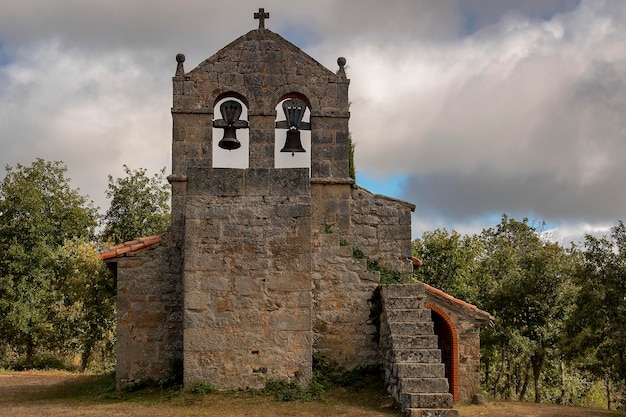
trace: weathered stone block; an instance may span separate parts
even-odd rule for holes
[[[331,168],[330,161],[312,160],[311,163],[311,178],[327,178],[331,176]]]
[[[243,170],[224,168],[215,168],[189,167],[187,171],[188,179],[188,193],[193,194],[205,191],[212,195],[223,196],[229,196],[240,195],[243,190]]]
[[[424,296],[422,297],[385,297],[385,307],[388,309],[424,309],[426,302],[426,297]]]
[[[398,322],[390,322],[385,324],[389,327],[390,332],[395,335],[430,335],[434,334],[433,323],[432,321],[430,322],[424,322],[416,323],[410,322],[406,323]]]
[[[218,82],[221,84],[225,85],[236,86],[243,85],[244,83],[244,77],[242,74],[232,73],[219,73],[218,76]]]
[[[426,309],[397,309],[385,311],[385,313],[389,322],[423,322],[430,321],[431,317],[430,310]]]
[[[272,331],[280,330],[279,331],[311,331],[311,313],[309,308],[305,308],[298,310],[292,308],[288,310],[284,309],[269,312],[268,329]]]
[[[403,405],[408,408],[427,408],[431,409],[442,408],[453,408],[453,396],[449,393],[405,393],[400,396]]]
[[[447,393],[449,389],[448,380],[445,378],[403,378],[399,380],[400,391],[408,393],[414,392],[433,393]]]
[[[275,196],[295,196],[310,195],[310,186],[308,169],[304,168],[285,168],[281,169],[275,169],[271,171],[270,188],[271,186],[271,194]]]
[[[244,82],[246,85],[253,86],[260,86],[264,84],[264,79],[263,75],[259,74],[244,74]]]
[[[245,171],[245,195],[259,195],[261,196],[270,194],[270,177],[268,168],[250,168]]]
[[[290,217],[294,218],[303,217],[309,217],[311,212],[311,208],[310,204],[282,204],[277,207],[275,215],[281,218],[285,218]],[[311,239],[307,235],[307,240]]]
[[[403,336],[393,335],[393,333],[390,337],[391,342],[395,349],[436,349],[438,345],[438,339],[437,335],[425,335]]]
[[[300,291],[310,289],[311,286],[310,281],[310,275],[306,272],[300,273],[296,273],[289,271],[276,271],[267,276],[267,287],[269,290],[289,292],[294,291]]]
[[[397,362],[406,362],[429,363],[441,363],[441,351],[438,349],[422,349],[418,350],[406,349],[394,349],[393,354],[393,360]]]
[[[405,284],[385,285],[381,286],[381,293],[383,298],[390,297],[399,297],[416,296],[425,295],[424,285],[419,283],[414,284]]]
[[[417,378],[440,377],[445,377],[445,365],[442,363],[396,363],[394,367],[395,369],[394,374],[400,378]]]
[[[233,292],[240,296],[244,296],[257,295],[262,294],[265,283],[262,278],[247,276],[237,276],[234,280],[234,285]]]

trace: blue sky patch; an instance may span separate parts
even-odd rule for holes
[[[567,12],[577,8],[581,0],[546,0],[539,2],[525,2],[517,0],[497,0],[492,2],[484,1],[486,2],[465,1],[460,3],[460,8],[463,18],[462,36],[468,36],[481,29],[486,26],[497,23],[504,15],[513,13],[525,16],[531,19],[551,20],[557,14]]]
[[[1,41],[0,44],[0,66],[5,66],[9,64],[10,60],[9,55],[5,48],[3,43]]]
[[[310,27],[299,25],[298,26],[288,23],[286,23],[279,28],[276,32],[293,44],[297,46],[301,49],[305,49],[314,45],[320,41],[320,36]]]
[[[401,198],[408,176],[399,174],[391,176],[382,176],[373,174],[366,171],[358,171],[356,175],[357,184],[362,187],[375,194],[380,194],[395,198]]]

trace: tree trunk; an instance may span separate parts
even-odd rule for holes
[[[561,386],[560,395],[558,399],[557,397],[556,403],[559,404],[564,404],[565,390],[566,392],[565,385],[566,372],[564,366],[563,361],[559,361],[559,368],[561,372]]]
[[[485,366],[483,386],[487,387],[489,386],[490,368],[490,362],[491,362],[489,357],[486,357],[484,363]]]
[[[35,344],[32,336],[28,335],[26,339],[26,362],[27,364],[32,365],[34,356],[35,348]]]
[[[95,342],[101,335],[99,334],[97,326],[94,322],[94,317],[89,317],[91,318],[89,328],[86,336],[83,341],[83,347],[81,353],[81,359],[80,372],[84,372],[91,358]]]
[[[497,397],[497,388],[503,372],[504,372],[504,360],[502,360],[494,381],[492,393],[493,397]]]
[[[526,365],[524,374],[524,378],[522,387],[519,394],[518,399],[519,401],[523,401],[527,391],[530,373],[531,364],[529,360]]]
[[[505,385],[503,389],[503,395],[505,400],[509,400],[513,398],[513,394],[514,390],[513,385],[513,375],[511,363],[511,358],[508,354],[505,363],[506,361],[506,376]]]
[[[605,380],[606,395],[607,401],[607,410],[611,410],[611,398],[610,381],[607,377]]]
[[[541,403],[541,391],[540,380],[541,374],[544,366],[545,356],[545,352],[535,354],[531,359],[533,371],[534,384],[535,394],[535,403]]]
[[[83,349],[81,353],[81,360],[80,371],[82,374],[85,370],[91,357],[91,356],[93,345],[92,343],[88,343]]]

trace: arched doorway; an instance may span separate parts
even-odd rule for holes
[[[431,315],[434,325],[434,331],[438,338],[438,346],[441,351],[442,357],[442,361],[445,366],[445,375],[448,380],[450,393],[452,394],[455,402],[458,402],[458,342],[456,330],[454,325],[450,319],[442,310],[435,306],[430,304],[427,306],[431,311]]]

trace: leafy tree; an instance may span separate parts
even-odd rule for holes
[[[106,195],[111,200],[111,204],[104,217],[104,229],[102,233],[103,239],[116,244],[142,237],[163,233],[169,225],[169,186],[165,180],[165,168],[152,176],[148,176],[145,169],[132,170],[124,164],[125,177],[114,179],[110,174]]]
[[[93,236],[96,225],[97,213],[91,202],[70,186],[66,173],[67,169],[62,162],[47,162],[38,158],[29,166],[18,165],[14,168],[6,166],[6,175],[0,184],[0,251],[3,255],[0,261],[0,317],[0,340],[6,345],[27,356],[27,360],[31,360],[37,348],[45,346],[50,349],[61,349],[64,343],[55,326],[64,295],[62,287],[58,285],[55,269],[56,252],[66,240],[76,237],[89,238]]]
[[[505,395],[514,389],[522,399],[528,386],[528,371],[532,373],[534,384],[535,402],[541,402],[541,377],[546,365],[547,358],[555,351],[567,314],[571,308],[571,266],[566,252],[560,245],[542,240],[539,227],[529,224],[527,218],[520,222],[504,215],[500,224],[495,228],[484,230],[481,236],[486,252],[481,264],[481,273],[490,277],[491,286],[486,296],[485,308],[496,316],[496,326],[485,334],[485,340],[487,356],[499,355],[501,365],[506,366],[504,389]],[[517,378],[520,373],[526,377]]]
[[[609,236],[599,238],[588,235],[585,241],[585,249],[582,254],[584,261],[577,271],[575,278],[578,289],[574,311],[568,323],[568,344],[570,356],[584,359],[586,369],[607,382],[607,407],[611,409],[611,397],[608,382],[612,381],[623,387],[626,379],[626,227],[622,221],[612,228]]]
[[[102,261],[95,245],[83,238],[76,238],[67,241],[56,253],[56,269],[58,290],[64,294],[60,311],[55,320],[55,327],[64,340],[64,344],[74,352],[79,353],[81,359],[80,370],[84,372],[97,346],[102,350],[104,359],[110,359],[113,352],[115,321],[116,285],[113,275]]]
[[[415,239],[413,243],[413,254],[423,261],[423,266],[416,270],[415,277],[420,280],[456,297],[475,304],[479,303],[481,287],[481,283],[477,282],[478,276],[477,271],[484,248],[477,236],[462,236],[456,231],[449,232],[443,228],[430,232],[424,232],[421,238]]]

